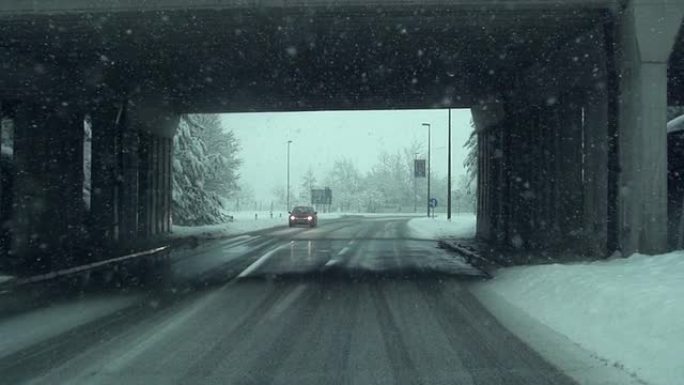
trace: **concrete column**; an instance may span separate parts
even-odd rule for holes
[[[584,110],[584,123],[583,128],[584,136],[584,203],[583,226],[584,238],[587,244],[585,251],[591,255],[604,256],[607,252],[608,184],[608,103],[607,96],[604,91],[599,89],[589,92]]]
[[[667,248],[667,146],[666,123],[667,91],[667,67],[675,37],[681,26],[684,13],[684,2],[656,3],[646,0],[632,0],[619,18],[619,43],[621,48],[619,62],[621,72],[620,97],[619,102],[620,166],[619,186],[620,213],[619,238],[623,255],[639,252],[650,254],[663,253]]]
[[[76,108],[65,105],[54,107],[41,104],[25,103],[17,107],[15,122],[15,163],[16,167],[14,225],[14,254],[22,259],[19,264],[31,271],[42,271],[79,263],[83,254],[76,252],[84,236],[83,165],[83,113]]]
[[[503,179],[501,170],[503,158],[502,144],[503,128],[500,123],[492,128],[490,136],[491,152],[490,180],[491,200],[491,217],[490,221],[491,231],[491,239],[498,243],[498,236],[501,232],[501,203],[502,193],[501,182]]]
[[[574,246],[581,237],[582,230],[583,196],[582,168],[583,164],[582,151],[582,119],[581,102],[576,95],[569,95],[561,100],[560,111],[560,133],[559,154],[560,172],[558,176],[560,192],[559,196],[560,212],[559,220],[561,231],[568,246]]]
[[[4,270],[9,268],[9,260],[12,244],[12,225],[14,193],[14,174],[13,155],[4,152],[0,157],[0,268]],[[13,111],[8,103],[0,103],[0,130],[2,134],[0,137],[0,143],[4,149],[13,149],[13,144],[14,120]]]
[[[154,172],[152,160],[152,150],[154,138],[146,132],[139,132],[139,159],[138,182],[139,193],[138,204],[138,236],[142,237],[146,237],[152,234],[151,230],[152,220],[151,216],[153,209],[153,174]]]
[[[554,201],[554,187],[556,183],[556,179],[554,173],[554,163],[556,156],[554,145],[557,128],[551,124],[553,121],[550,116],[551,109],[547,107],[543,107],[539,109],[537,122],[538,126],[539,144],[538,151],[539,185],[536,189],[538,196],[539,215],[538,226],[538,231],[540,235],[551,240],[555,239],[554,228],[553,209]]]
[[[172,191],[173,187],[172,178],[173,140],[172,138],[165,138],[162,140],[163,146],[163,156],[162,160],[164,164],[164,179],[163,177],[161,188],[164,198],[162,217],[162,232],[171,232],[172,204]]]
[[[139,122],[131,118],[133,105],[129,100],[126,110],[126,123],[120,126],[121,143],[121,147],[119,155],[120,169],[120,174],[118,178],[120,195],[119,200],[120,211],[119,224],[121,239],[128,241],[133,241],[138,238],[139,214],[139,166],[140,162],[139,153],[139,131],[141,127]]]
[[[493,170],[494,161],[496,149],[494,144],[495,138],[498,127],[504,116],[503,108],[499,103],[494,102],[476,106],[472,108],[473,118],[478,135],[478,190],[477,237],[489,240],[495,235],[493,229],[495,212],[493,210],[493,201],[497,195],[499,187],[496,182],[496,176]]]
[[[478,130],[478,170],[477,183],[478,187],[477,216],[477,234],[479,238],[486,239],[490,239],[490,228],[489,213],[487,209],[486,201],[489,194],[489,190],[490,186],[487,179],[488,173],[486,158],[489,156],[486,146],[487,140],[486,141],[487,132],[484,130]]]
[[[118,156],[120,149],[120,135],[121,125],[125,124],[125,105],[121,103],[113,103],[99,106],[90,111],[93,136],[92,143],[92,191],[90,220],[91,226],[91,234],[96,244],[104,247],[108,244],[119,240],[119,204],[120,186],[117,180],[120,174]]]
[[[137,152],[138,158],[136,183],[138,200],[136,213],[137,227],[140,236],[147,236],[170,231],[172,185],[171,184],[172,140],[179,122],[180,117],[166,101],[152,98],[139,98],[130,106],[128,119],[131,125],[137,128]]]

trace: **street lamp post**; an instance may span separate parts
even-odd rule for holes
[[[414,191],[414,213],[417,213],[417,183],[416,166],[416,162],[418,158],[418,152],[416,152],[414,156],[414,173],[413,177]]]
[[[451,184],[451,171],[452,173],[451,166],[452,168],[451,161],[451,144],[452,146],[451,139],[451,107],[448,110],[448,154],[447,159],[448,157],[447,163],[448,161],[447,176],[447,219],[449,220],[451,219],[452,209]]]
[[[430,191],[431,187],[430,182],[431,184],[430,177],[431,171],[430,167],[431,153],[431,123],[422,123],[422,126],[426,126],[428,129],[428,133],[427,156],[427,216],[430,217],[430,202],[431,196]]]
[[[288,140],[287,145],[287,174],[286,201],[286,209],[289,210],[290,208],[290,146],[292,142],[292,140]]]

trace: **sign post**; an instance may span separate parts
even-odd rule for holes
[[[311,189],[311,205],[324,205],[324,207],[327,207],[327,211],[329,211],[332,203],[332,192],[330,188],[326,187],[323,189]]]
[[[426,176],[426,164],[424,159],[417,159],[417,152],[414,161],[414,179],[413,177],[414,185],[414,213],[418,212],[417,211],[417,203],[418,199],[417,192],[417,178],[421,178]]]
[[[432,211],[432,218],[434,218],[434,214],[435,210],[434,210],[438,205],[438,200],[435,198],[430,198],[428,202],[428,205],[429,207]]]

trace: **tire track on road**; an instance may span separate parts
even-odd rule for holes
[[[394,376],[395,384],[402,385],[415,385],[422,384],[419,374],[414,363],[409,356],[409,348],[403,339],[400,329],[395,321],[383,290],[383,284],[379,283],[371,283],[370,291],[376,310],[378,319],[382,333],[383,342],[391,364]]]

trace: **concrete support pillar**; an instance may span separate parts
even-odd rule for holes
[[[39,104],[24,103],[18,106],[15,115],[15,165],[17,170],[15,179],[14,242],[13,254],[22,258],[19,264],[32,271],[41,271],[78,263],[83,255],[76,251],[84,234],[83,161],[84,114],[76,108],[66,105],[55,107]]]
[[[484,129],[478,131],[478,175],[477,179],[478,187],[478,198],[477,205],[478,209],[477,218],[477,232],[479,237],[483,239],[490,239],[491,235],[491,215],[489,201],[491,194],[492,185],[489,179],[490,175],[489,163],[490,151],[488,143],[489,131]]]
[[[121,125],[125,124],[125,104],[113,102],[111,104],[98,106],[90,111],[93,138],[92,143],[92,187],[90,221],[91,226],[90,231],[96,244],[106,248],[108,244],[119,241],[119,197],[121,192],[118,180],[120,173],[119,154],[121,145],[120,140]]]
[[[529,152],[528,166],[528,187],[525,192],[523,198],[528,201],[528,206],[530,210],[530,233],[528,237],[528,241],[531,247],[536,248],[545,246],[548,241],[547,236],[544,231],[546,226],[544,204],[544,190],[546,186],[546,182],[544,178],[545,157],[544,138],[545,131],[541,124],[542,122],[542,110],[538,107],[534,107],[529,110],[528,115],[529,133],[528,138],[529,144],[528,148]]]
[[[675,37],[681,26],[684,13],[684,4],[680,2],[656,3],[645,0],[635,0],[629,2],[619,20],[619,41],[621,49],[619,61],[621,76],[619,108],[620,160],[620,220],[619,231],[620,245],[625,256],[635,252],[651,254],[663,253],[667,248],[667,146],[666,123],[667,91],[667,67]]]
[[[602,256],[607,253],[608,193],[608,102],[606,93],[601,89],[590,91],[586,99],[584,110],[583,138],[584,168],[583,172],[584,200],[583,230],[586,247],[585,251],[591,255]]]
[[[172,142],[180,117],[164,100],[147,99],[143,98],[131,104],[128,118],[131,125],[137,128],[136,157],[138,161],[136,186],[137,186],[136,226],[138,236],[144,237],[151,236],[170,231],[172,186],[171,182]]]
[[[172,154],[170,150],[172,139],[147,132],[140,132],[140,156],[139,189],[140,193],[139,206],[139,236],[151,236],[170,231],[170,208],[171,188],[170,168]]]
[[[95,108],[91,113],[93,125],[93,200],[92,213],[93,233],[101,246],[122,241],[129,243],[165,232],[170,232],[172,139],[180,116],[165,109],[150,109],[149,104],[144,100],[133,102],[129,100]]]
[[[559,219],[561,231],[569,246],[576,245],[576,241],[581,240],[582,231],[583,197],[583,177],[582,120],[581,99],[574,95],[570,95],[562,99],[560,107],[560,144],[558,149],[559,153],[560,172],[558,176],[560,191],[559,201],[560,205],[560,215]]]
[[[538,228],[539,236],[544,238],[547,243],[554,242],[558,239],[558,227],[555,208],[557,204],[558,184],[556,162],[557,158],[558,132],[557,120],[554,115],[555,111],[553,107],[546,106],[539,109],[537,122],[539,139],[538,146],[538,153],[539,187],[537,188],[539,213]],[[541,238],[538,243],[543,241]]]
[[[13,111],[10,104],[6,103],[0,103],[0,144],[2,147],[2,154],[0,154],[0,268],[6,268],[12,245],[12,225],[14,193],[14,176],[15,172],[13,162],[13,156],[12,151],[14,147],[13,142],[14,123],[13,120]]]
[[[119,225],[121,238],[130,242],[138,238],[139,222],[139,171],[140,161],[139,154],[140,140],[139,135],[140,125],[138,121],[131,119],[131,103],[129,102],[126,108],[126,124],[120,126],[121,144],[121,148],[119,156],[120,168],[120,174],[118,178],[120,182],[120,194],[119,198],[120,212]]]
[[[501,193],[500,185],[497,179],[499,175],[497,167],[501,160],[502,154],[499,141],[496,139],[500,136],[501,126],[504,115],[502,107],[499,103],[494,102],[477,106],[472,109],[474,123],[478,136],[478,173],[477,232],[477,237],[482,239],[491,240],[498,236],[496,224],[499,214],[499,205],[497,200]]]

